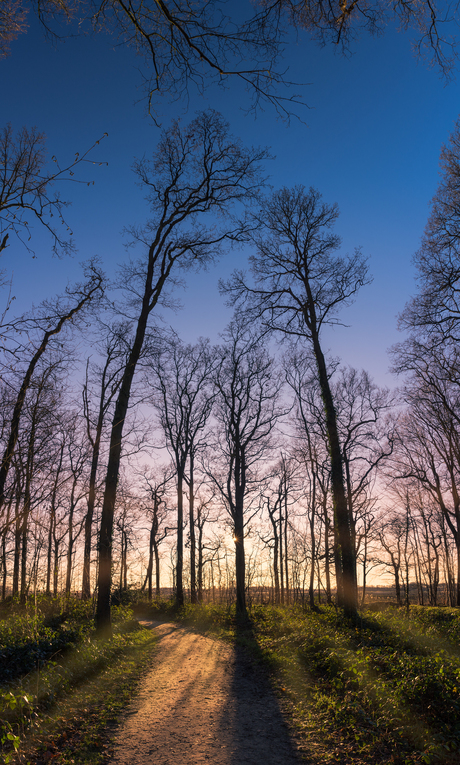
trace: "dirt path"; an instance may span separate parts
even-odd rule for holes
[[[154,665],[142,684],[138,695],[127,711],[116,737],[113,765],[199,765],[210,762],[214,765],[299,765],[300,761],[281,714],[278,703],[264,677],[253,669],[247,658],[238,650],[224,643],[188,631],[173,624],[154,625],[160,639]]]

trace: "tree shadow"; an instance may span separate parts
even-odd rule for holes
[[[227,670],[230,674],[228,699],[223,709],[219,727],[221,746],[227,750],[229,765],[299,765],[301,760],[292,736],[282,714],[279,702],[270,685],[267,669],[262,663],[262,654],[255,637],[251,622],[248,618],[238,618],[236,622],[236,639],[233,658]]]

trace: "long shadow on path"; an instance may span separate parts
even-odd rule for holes
[[[159,639],[158,653],[137,694],[125,714],[116,736],[112,765],[257,765],[299,765],[300,761],[282,716],[278,702],[263,671],[256,666],[243,648],[201,635],[171,624],[163,624],[157,628]],[[241,627],[247,637],[251,635],[250,624]]]
[[[274,694],[265,673],[250,657],[248,651],[236,642],[233,661],[228,666],[227,671],[231,673],[228,698],[223,707],[219,728],[221,746],[226,747],[229,765],[298,765],[301,761],[282,715],[279,703]],[[255,643],[250,621],[242,621],[238,626],[239,637]]]

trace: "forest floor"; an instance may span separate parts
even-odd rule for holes
[[[158,635],[158,646],[151,668],[139,687],[139,691],[123,715],[114,743],[113,765],[201,765],[209,762],[215,765],[298,765],[301,761],[295,739],[284,720],[279,701],[275,696],[263,671],[253,663],[242,648],[192,631],[174,623],[154,621],[140,621],[145,626],[152,627]]]
[[[452,608],[412,607],[407,609],[362,610],[353,621],[331,606],[315,607],[251,605],[247,619],[237,619],[234,607],[216,604],[185,606],[178,612],[173,603],[159,602],[113,607],[113,639],[101,641],[93,633],[91,602],[44,602],[30,603],[30,610],[7,609],[0,621],[0,743],[0,762],[15,765],[198,765],[299,765],[302,760],[314,765],[458,765],[460,761],[460,610]]]

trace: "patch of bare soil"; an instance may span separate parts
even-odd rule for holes
[[[263,674],[253,667],[247,658],[239,649],[168,623],[155,625],[155,629],[159,636],[159,648],[152,668],[144,680],[136,697],[127,711],[116,736],[112,765],[202,765],[209,762],[215,765],[298,765],[301,761],[282,716],[278,702]]]

